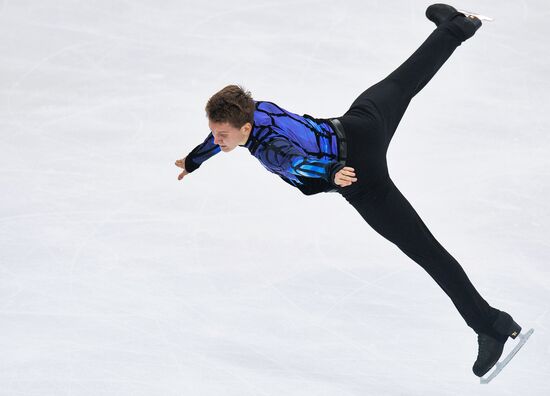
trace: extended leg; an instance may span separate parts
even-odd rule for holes
[[[442,22],[428,37],[423,43],[407,60],[388,76],[362,93],[352,104],[346,115],[362,116],[369,112],[374,112],[384,123],[387,142],[388,144],[412,98],[426,85],[466,37],[462,32],[464,23],[471,23],[463,16],[459,15],[452,19]]]
[[[386,182],[378,188],[377,192],[349,201],[374,230],[393,243],[408,256],[422,267],[433,278],[449,297],[468,325],[477,333],[493,334],[491,327],[499,311],[491,307],[480,295],[472,284],[461,266],[434,237],[414,209],[389,178]]]

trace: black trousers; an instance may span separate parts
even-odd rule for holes
[[[338,188],[338,192],[354,207],[374,230],[393,243],[426,271],[448,295],[468,325],[477,333],[493,334],[491,326],[499,312],[487,303],[475,289],[461,266],[435,238],[414,209],[389,177],[386,159],[388,146],[403,115],[412,98],[424,87],[461,43],[463,39],[452,22],[444,22],[432,32],[422,45],[400,66],[388,76],[362,93],[343,116],[337,117],[343,125],[346,136],[348,151],[346,165],[354,168],[358,180],[349,186]]]

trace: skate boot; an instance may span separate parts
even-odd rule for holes
[[[473,36],[478,29],[482,26],[481,20],[474,14],[470,13],[467,15],[464,13],[459,11],[450,5],[442,4],[431,4],[426,10],[426,17],[438,26],[445,21],[452,21],[459,31],[455,33],[460,35],[463,41],[468,39]]]
[[[498,361],[502,354],[505,343],[509,337],[515,339],[521,331],[521,327],[516,323],[508,313],[499,311],[497,318],[493,324],[491,334],[478,333],[478,355],[472,369],[476,376],[481,377],[487,373]]]
[[[464,16],[464,14],[459,13],[455,8],[449,5],[443,4],[431,4],[426,10],[426,16],[429,20],[433,22],[438,26],[443,22],[457,15],[461,15]]]

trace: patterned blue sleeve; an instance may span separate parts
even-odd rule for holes
[[[337,185],[333,182],[334,175],[345,166],[337,161],[320,158],[317,156],[308,155],[302,148],[294,144],[284,136],[279,135],[274,137],[263,143],[263,150],[260,154],[262,161],[268,169],[287,178],[297,184],[303,184],[298,177],[315,178],[319,178],[324,180],[333,186]]]
[[[220,146],[214,143],[214,139],[211,131],[205,140],[205,141],[193,149],[187,156],[185,162],[185,167],[186,171],[190,173],[197,169],[202,163],[214,155],[220,152],[221,150]]]

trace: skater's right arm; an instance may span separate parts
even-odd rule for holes
[[[178,180],[180,180],[189,173],[185,168],[185,163],[186,157],[182,158],[184,159],[179,159],[175,161],[175,165],[183,169],[182,171],[178,176]]]
[[[221,149],[218,145],[214,143],[214,138],[211,131],[204,142],[195,147],[187,156],[182,159],[176,161],[175,165],[183,169],[183,172],[178,176],[178,180],[180,180],[185,176],[200,167],[202,163],[208,159],[221,151]]]

